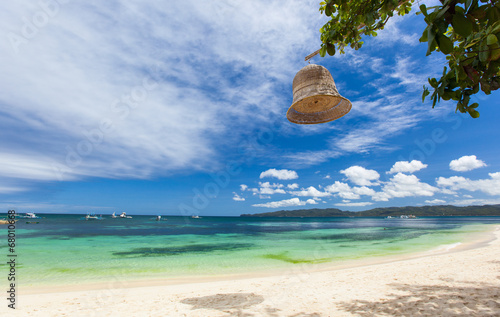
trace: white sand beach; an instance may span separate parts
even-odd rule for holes
[[[89,290],[81,289],[47,291],[39,290],[19,290],[16,311],[8,310],[6,300],[0,309],[0,315],[19,316],[295,316],[492,316],[500,316],[500,226],[495,226],[494,239],[465,248],[453,246],[413,258],[400,258],[374,264],[359,264],[354,267],[329,269],[298,265],[295,270],[272,276],[164,285],[158,280],[154,286],[128,285],[119,281],[99,286],[100,289]]]

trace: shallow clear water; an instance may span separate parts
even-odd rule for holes
[[[182,217],[170,217],[166,220],[158,222],[152,216],[135,216],[131,219],[113,219],[108,216],[103,220],[85,221],[78,215],[45,215],[35,224],[27,224],[25,219],[20,219],[16,224],[17,278],[22,285],[73,284],[121,280],[203,276],[245,273],[284,268],[288,269],[307,264],[331,263],[335,265],[350,260],[411,253],[429,250],[445,245],[462,242],[472,233],[486,230],[485,224],[500,224],[500,217],[433,217],[413,219],[353,218],[265,218],[205,217],[198,219]],[[7,239],[1,239],[0,248],[5,255],[7,250]]]

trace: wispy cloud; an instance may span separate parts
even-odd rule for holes
[[[336,206],[361,207],[373,205],[373,203],[371,202],[342,202],[344,203],[339,203],[333,204]]]
[[[98,5],[73,2],[61,5],[54,17],[32,37],[26,39],[15,51],[9,41],[1,41],[0,47],[5,54],[0,63],[1,82],[4,92],[0,98],[1,110],[0,120],[4,129],[23,133],[9,133],[0,139],[1,151],[0,156],[6,159],[17,158],[10,166],[0,165],[0,175],[35,180],[74,180],[89,177],[124,178],[151,178],[185,170],[209,171],[218,167],[221,151],[235,143],[254,127],[268,121],[285,106],[276,93],[290,80],[307,48],[312,46],[317,26],[321,25],[315,2],[292,1],[285,6],[277,2],[236,3],[232,1],[202,2],[190,1],[161,3],[146,0],[139,3],[117,1]],[[16,3],[7,5],[0,15],[0,25],[7,33],[22,36],[23,17],[30,17],[41,9],[36,3]]]

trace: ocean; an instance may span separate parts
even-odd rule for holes
[[[500,224],[500,217],[425,217],[414,219],[354,218],[270,218],[222,217],[202,217],[198,219],[172,216],[156,221],[154,216],[134,216],[130,219],[112,218],[106,214],[103,220],[84,220],[83,215],[68,215],[40,214],[41,219],[18,219],[15,230],[16,275],[20,287],[70,285],[119,281],[131,281],[219,276],[235,276],[245,274],[270,271],[282,272],[304,266],[312,268],[318,265],[338,266],[351,261],[409,254],[449,248],[468,241],[472,235],[489,230],[492,224]],[[0,249],[6,260],[9,249],[6,233],[0,243]],[[0,266],[7,268],[6,261],[1,261]],[[7,232],[7,226],[3,225],[0,230]]]

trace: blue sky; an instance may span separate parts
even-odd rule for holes
[[[292,81],[295,74],[306,65],[303,58],[320,47],[319,30],[326,20],[318,11],[318,1],[254,1],[183,1],[179,2],[135,1],[80,2],[47,0],[42,2],[21,1],[5,4],[0,16],[2,58],[0,64],[2,92],[0,96],[0,202],[2,210],[15,209],[20,212],[81,213],[92,211],[104,214],[125,211],[131,214],[236,215],[298,208],[334,208],[355,211],[378,207],[443,204],[466,205],[500,204],[499,130],[497,120],[500,111],[498,94],[473,96],[481,116],[478,120],[454,112],[455,104],[443,102],[432,109],[429,102],[421,103],[422,87],[430,76],[439,76],[447,62],[439,51],[425,58],[426,45],[418,42],[424,23],[421,16],[396,17],[374,38],[367,39],[360,50],[325,58],[315,57],[312,61],[329,69],[341,94],[352,101],[354,107],[344,118],[325,124],[305,126],[288,123],[285,114],[292,101]]]

